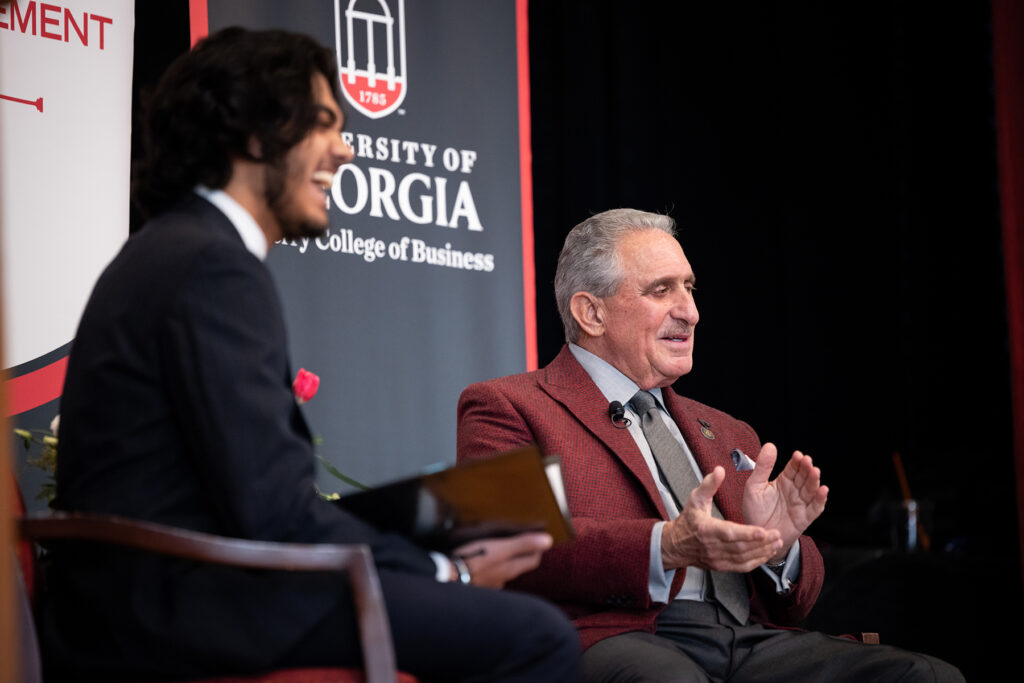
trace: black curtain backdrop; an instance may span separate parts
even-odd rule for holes
[[[993,601],[982,596],[992,589],[1001,609],[1020,610],[1021,595],[1012,446],[1006,315],[998,200],[989,4],[757,2],[737,3],[531,2],[531,80],[539,345],[541,365],[556,355],[563,338],[551,291],[558,250],[567,230],[589,214],[619,205],[671,213],[680,226],[680,240],[697,274],[700,312],[694,371],[676,384],[676,390],[744,419],[787,454],[798,448],[814,456],[832,493],[825,514],[811,529],[826,555],[831,578],[808,625],[834,631],[879,630],[883,640],[953,659],[972,680],[997,671],[1001,652]],[[893,453],[900,453],[912,494],[931,510],[931,552],[911,557],[882,551],[890,545],[889,504],[901,500]]]
[[[681,243],[698,275],[700,312],[695,370],[676,384],[677,391],[741,417],[786,454],[798,448],[814,456],[832,493],[825,514],[811,529],[827,559],[829,575],[823,597],[806,625],[835,632],[879,631],[884,641],[940,655],[962,667],[969,681],[1002,672],[1011,646],[996,628],[1022,608],[994,119],[990,8],[987,3],[689,3],[536,1],[530,5],[531,90],[539,356],[542,366],[559,351],[563,335],[551,292],[557,254],[567,230],[589,214],[621,205],[669,213],[679,222]],[[140,95],[175,55],[188,47],[187,2],[137,2],[136,85]],[[899,452],[912,494],[924,504],[932,550],[911,555],[890,552],[889,506],[902,497],[892,455]]]

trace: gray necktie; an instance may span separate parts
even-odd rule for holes
[[[634,410],[641,418],[641,428],[665,482],[671,490],[681,509],[687,501],[691,491],[698,486],[699,480],[684,449],[669,431],[659,413],[655,398],[650,392],[641,390],[631,400]],[[737,573],[706,570],[706,575],[710,584],[709,594],[741,623],[746,623],[749,613],[749,594],[745,577]],[[712,515],[719,519],[723,518],[716,505],[712,504]]]

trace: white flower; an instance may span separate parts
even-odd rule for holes
[[[53,419],[50,424],[50,430],[55,436],[58,432],[60,417],[58,413]]]

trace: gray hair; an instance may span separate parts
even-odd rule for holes
[[[623,237],[635,232],[654,229],[662,231],[676,237],[675,222],[670,216],[623,208],[606,211],[592,216],[575,226],[567,236],[558,260],[555,278],[555,293],[558,310],[564,326],[566,341],[577,342],[581,330],[572,315],[570,303],[574,294],[584,291],[601,298],[612,296],[620,287],[622,276],[617,248]]]

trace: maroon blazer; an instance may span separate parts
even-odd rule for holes
[[[653,524],[668,517],[650,471],[628,430],[613,427],[608,415],[608,401],[565,346],[557,357],[544,369],[473,384],[462,393],[458,407],[457,453],[459,462],[485,457],[534,442],[545,455],[560,455],[568,500],[577,536],[573,542],[547,551],[539,568],[519,578],[511,587],[539,594],[559,604],[575,622],[586,648],[602,639],[628,631],[654,631],[656,618],[665,605],[651,602],[648,590],[650,539]],[[709,472],[716,464],[724,467],[728,475],[714,498],[725,519],[742,522],[742,491],[749,473],[737,471],[729,453],[736,448],[756,459],[761,442],[750,426],[724,413],[681,396],[668,388],[662,390],[666,408],[680,429],[702,471]],[[760,568],[747,575],[752,594],[751,619],[756,622],[792,626],[807,615],[820,591],[824,576],[822,558],[810,537],[801,537],[801,575],[788,595],[778,596],[771,581]],[[679,593],[685,570],[676,572],[671,595]]]

